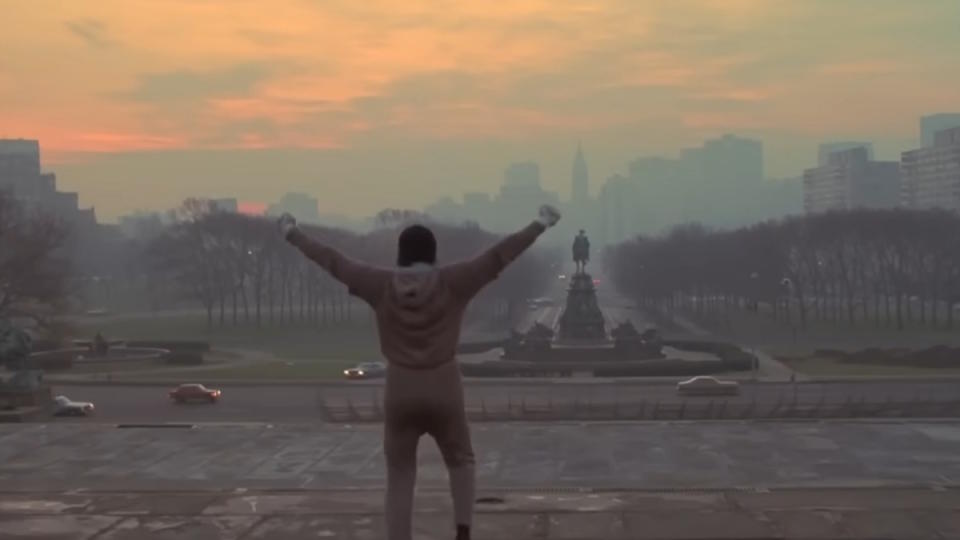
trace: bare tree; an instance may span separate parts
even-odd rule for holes
[[[68,298],[69,261],[62,253],[68,230],[57,220],[26,208],[8,192],[0,191],[0,319],[26,319],[45,327],[50,321],[50,317],[64,311]]]
[[[770,304],[773,318],[804,327],[812,319],[821,323],[853,325],[860,320],[903,329],[911,325],[938,327],[942,311],[949,326],[953,324],[954,310],[960,298],[960,215],[941,211],[911,211],[899,210],[862,210],[794,217],[730,231],[709,231],[695,225],[683,226],[655,239],[640,237],[610,249],[606,256],[616,286],[652,309],[683,309],[704,317],[732,306],[749,306],[755,311],[761,302]]]

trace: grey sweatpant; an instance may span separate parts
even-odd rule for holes
[[[388,369],[385,397],[384,451],[387,465],[387,487],[385,499],[387,540],[410,540],[412,536],[412,510],[417,471],[417,448],[420,437],[425,434],[432,436],[440,450],[448,470],[451,494],[453,501],[455,524],[471,526],[475,493],[475,478],[474,457],[464,405],[463,388],[457,361],[451,361],[437,368],[425,370],[404,368],[392,365]]]

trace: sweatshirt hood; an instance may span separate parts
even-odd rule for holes
[[[430,303],[437,292],[439,284],[439,273],[433,265],[419,263],[412,266],[398,269],[393,275],[393,292],[397,306],[404,310],[415,310],[423,308],[426,304]]]

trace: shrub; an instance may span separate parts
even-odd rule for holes
[[[74,363],[74,358],[79,354],[85,354],[86,351],[82,349],[65,349],[61,350],[41,352],[31,354],[29,360],[33,368],[44,371],[65,370],[72,368]]]
[[[165,349],[171,351],[188,351],[200,353],[210,352],[211,346],[209,342],[194,341],[166,340],[145,340],[143,341],[128,341],[126,346],[134,347]]]
[[[458,344],[456,352],[460,354],[474,354],[483,353],[493,349],[499,348],[505,345],[506,340],[498,340],[494,341],[487,341],[464,343]]]

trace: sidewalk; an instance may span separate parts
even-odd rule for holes
[[[775,539],[946,539],[960,537],[960,491],[919,489],[817,489],[761,492],[741,491],[660,492],[523,492],[480,494],[500,500],[491,504],[478,504],[474,528],[476,540],[561,539],[565,540],[634,539],[690,540]],[[229,492],[85,492],[22,494],[0,493],[0,538],[9,539],[116,540],[193,540],[242,539],[297,540],[312,538],[345,539],[383,539],[382,494],[379,490],[319,491],[235,491]],[[449,498],[444,490],[419,492],[414,520],[415,538],[422,540],[453,538]]]

